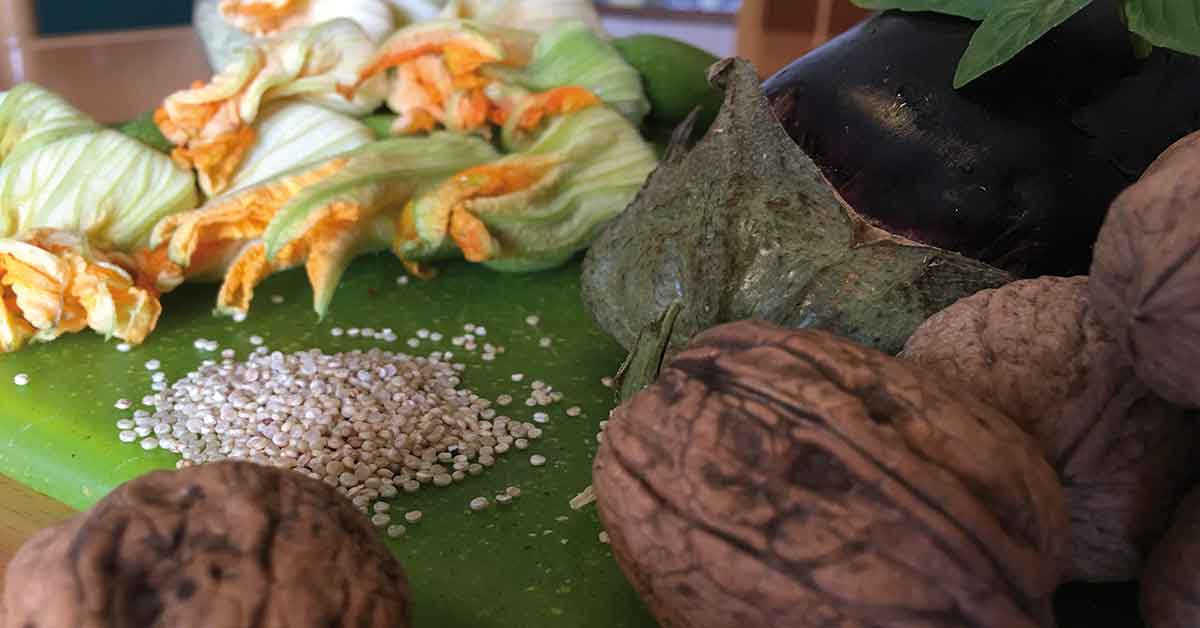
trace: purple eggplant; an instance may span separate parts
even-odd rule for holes
[[[1170,144],[1200,127],[1200,58],[1159,49],[1139,61],[1114,0],[1098,0],[1007,63],[958,91],[951,86],[955,69],[978,23],[964,19],[929,13],[883,12],[789,65],[764,83],[764,90],[778,119],[846,200],[864,219],[896,235],[965,255],[1020,276],[1087,274],[1096,237],[1110,203]]]

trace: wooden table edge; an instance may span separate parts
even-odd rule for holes
[[[66,519],[78,511],[46,495],[39,493],[4,475],[0,475],[0,592],[3,590],[8,565],[21,546],[38,531]]]

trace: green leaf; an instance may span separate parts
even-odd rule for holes
[[[986,73],[1010,60],[1025,48],[1090,4],[1093,0],[1008,0],[992,9],[974,34],[957,70],[954,80],[954,88],[960,88]]]
[[[168,155],[174,147],[173,143],[163,136],[153,119],[154,111],[148,111],[129,121],[115,126],[114,128],[127,136],[137,140],[148,147]]]
[[[983,20],[994,3],[994,0],[852,0],[853,4],[865,9],[878,10],[896,9],[906,11],[929,11],[962,17],[978,21]]]
[[[1187,0],[1126,0],[1123,5],[1129,29],[1155,46],[1166,48],[1194,55],[1200,55],[1200,4]]]
[[[625,352],[596,326],[580,299],[580,263],[536,274],[498,274],[476,264],[456,262],[443,266],[437,280],[395,284],[405,270],[391,253],[360,257],[349,267],[324,323],[311,317],[308,280],[302,268],[272,276],[259,287],[264,298],[241,324],[209,315],[216,288],[190,282],[163,297],[163,316],[147,343],[122,354],[99,334],[74,334],[0,358],[3,397],[0,406],[0,473],[80,509],[92,505],[118,484],[156,469],[173,469],[178,455],[119,442],[114,422],[133,413],[112,408],[116,398],[139,399],[150,391],[152,373],[142,366],[148,359],[158,359],[170,382],[182,377],[214,354],[194,349],[195,338],[208,338],[236,351],[239,361],[256,348],[249,338],[260,335],[272,350],[290,352],[318,348],[328,353],[381,348],[423,357],[434,351],[453,351],[455,361],[465,364],[461,386],[489,400],[506,393],[518,399],[502,411],[515,421],[530,422],[536,410],[551,414],[542,436],[523,451],[512,449],[481,474],[443,488],[429,488],[392,498],[392,513],[420,510],[425,516],[400,539],[384,539],[402,563],[410,585],[414,626],[445,628],[654,628],[658,627],[612,558],[612,547],[596,540],[601,527],[595,507],[573,512],[567,502],[589,483],[599,424],[613,407],[613,391],[600,383],[619,366]],[[330,333],[332,327],[391,327],[401,339],[415,337],[421,328],[445,334],[443,341],[421,340],[419,348]],[[449,343],[468,322],[487,326],[486,341],[507,348],[491,362]],[[559,404],[544,408],[522,404],[533,380],[542,380],[566,396]],[[474,512],[466,507],[471,498],[501,493],[507,486],[519,486],[524,493],[512,503]],[[548,464],[535,468],[527,460],[532,453],[546,455]],[[11,383],[17,373],[27,373],[30,383],[19,387]],[[563,408],[579,405],[581,416],[566,417]],[[528,315],[541,316],[537,327],[525,323]],[[511,382],[511,373],[524,373],[523,383]],[[554,339],[550,348],[538,345],[542,337]],[[264,299],[273,293],[283,298],[280,304]]]
[[[391,128],[394,121],[397,116],[393,113],[377,113],[369,115],[359,120],[372,131],[377,139],[386,139],[392,136]]]

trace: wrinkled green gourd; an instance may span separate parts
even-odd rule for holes
[[[885,352],[897,353],[913,330],[927,317],[964,296],[1009,282],[1009,273],[945,250],[908,243],[869,226],[841,202],[815,164],[789,137],[773,117],[761,93],[757,72],[748,62],[727,59],[710,68],[710,81],[726,93],[722,110],[702,141],[689,147],[690,121],[678,128],[671,147],[634,202],[600,236],[587,254],[583,274],[583,298],[599,325],[634,354],[654,354],[663,334],[668,336],[662,356],[667,359],[697,333],[718,324],[741,319],[763,319],[790,326],[824,328]],[[657,325],[674,303],[679,308],[671,324]]]

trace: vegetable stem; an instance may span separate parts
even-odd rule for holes
[[[615,378],[620,401],[624,402],[653,382],[659,375],[674,328],[675,321],[681,308],[680,301],[673,301],[658,319],[643,329],[626,360],[620,368]]]
[[[1142,60],[1148,58],[1153,51],[1153,44],[1140,34],[1131,29],[1129,15],[1129,8],[1132,0],[1121,0],[1117,6],[1121,21],[1125,28],[1130,31],[1130,35],[1132,48],[1135,58]]]
[[[1132,32],[1130,34],[1132,42],[1133,50],[1135,57],[1140,60],[1148,58],[1152,53],[1154,47],[1152,43],[1138,33]]]

